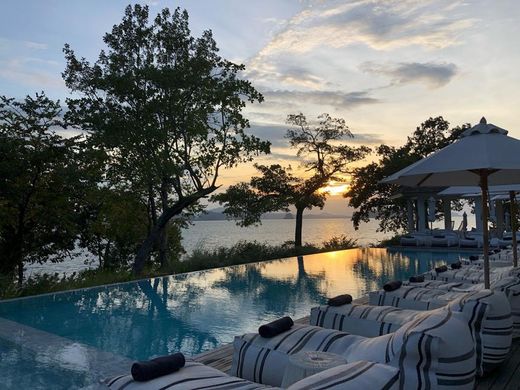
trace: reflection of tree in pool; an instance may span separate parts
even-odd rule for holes
[[[226,277],[214,283],[212,287],[225,289],[234,296],[248,303],[252,303],[256,307],[263,307],[265,311],[276,313],[280,315],[285,314],[295,307],[296,303],[303,302],[315,303],[323,300],[324,293],[320,287],[325,278],[325,274],[309,275],[305,270],[303,257],[300,257],[297,262],[298,270],[296,277],[279,278],[265,275],[262,271],[265,267],[265,264],[257,263],[230,268],[224,270]],[[279,260],[283,262],[287,262],[287,260]]]

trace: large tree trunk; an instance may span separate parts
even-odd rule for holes
[[[142,271],[146,262],[149,258],[152,249],[154,244],[159,238],[162,231],[173,217],[180,214],[186,208],[195,203],[200,199],[216,190],[217,186],[211,186],[181,199],[171,207],[164,209],[156,224],[151,229],[150,233],[141,246],[136,256],[133,267],[134,274],[140,274]]]
[[[303,218],[303,214],[305,207],[297,207],[296,212],[296,217],[295,238],[295,247],[297,247],[298,248],[302,246],[302,230]]]

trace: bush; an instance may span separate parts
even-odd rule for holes
[[[330,251],[350,249],[357,247],[357,240],[349,238],[345,235],[335,236],[329,240],[322,243],[322,248],[326,251]]]
[[[157,265],[152,265],[145,269],[142,275],[137,276],[133,275],[129,268],[100,268],[92,270],[85,270],[68,276],[56,274],[35,275],[28,279],[21,287],[17,286],[12,278],[0,277],[0,299],[12,298],[67,290],[84,288],[102,285],[129,281],[142,278],[161,276],[172,273],[182,273],[226,266],[270,260],[337,250],[354,248],[357,242],[344,236],[334,237],[319,246],[308,244],[298,248],[294,247],[294,242],[290,241],[277,245],[271,245],[254,241],[241,241],[231,247],[220,247],[212,249],[200,248],[194,250],[192,254],[182,261],[174,257],[167,270],[157,269]]]

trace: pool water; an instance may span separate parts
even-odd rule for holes
[[[335,252],[242,265],[89,289],[0,302],[0,317],[83,345],[130,359],[144,359],[180,351],[188,355],[193,355],[232,341],[234,336],[256,330],[260,324],[287,315],[298,318],[308,315],[311,307],[325,302],[328,297],[346,293],[358,297],[378,288],[387,280],[402,279],[426,271],[437,265],[459,260],[459,253],[403,252],[371,248]],[[24,364],[31,364],[32,357],[22,351],[29,345],[11,346],[17,340],[6,340],[10,343],[0,344],[0,372],[7,372],[8,379],[22,374]],[[80,388],[90,379],[79,374],[67,376]],[[41,360],[41,366],[45,367],[45,359]],[[56,388],[71,388],[67,385]]]

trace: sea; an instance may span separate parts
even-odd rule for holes
[[[223,220],[203,221],[195,221],[187,228],[182,230],[182,245],[188,255],[196,248],[205,248],[210,249],[218,247],[230,247],[240,241],[254,241],[270,244],[280,244],[294,239],[295,219],[268,219],[262,221],[262,225],[249,227],[241,227],[236,225],[234,221]],[[345,235],[350,238],[356,239],[359,246],[370,246],[392,236],[392,234],[378,232],[378,220],[373,220],[361,224],[358,230],[355,230],[349,217],[342,218],[310,219],[304,219],[302,239],[305,243],[320,244],[335,236]],[[31,264],[26,266],[26,276],[45,273],[69,274],[90,268],[95,268],[97,265],[90,254],[79,250],[74,258],[66,260],[60,263]],[[442,227],[435,223],[434,227]]]

